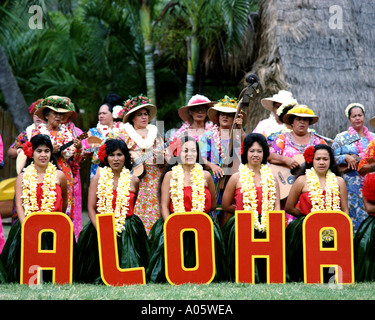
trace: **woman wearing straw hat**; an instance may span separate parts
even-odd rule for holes
[[[175,132],[171,140],[175,138],[181,137],[183,135],[188,135],[194,137],[198,143],[201,151],[202,159],[207,151],[207,136],[204,134],[208,131],[212,129],[213,125],[212,121],[210,121],[207,115],[208,109],[213,106],[216,102],[210,100],[203,95],[197,94],[192,96],[187,105],[179,108],[178,112],[179,116],[184,122],[180,128]]]
[[[231,157],[228,153],[228,149],[230,145],[231,135],[231,129],[235,123],[233,134],[234,139],[233,143],[233,147],[239,150],[240,144],[244,139],[245,133],[243,129],[246,119],[246,114],[242,111],[234,120],[238,105],[236,98],[231,98],[226,95],[223,99],[221,99],[212,107],[208,111],[208,118],[215,124],[210,131],[206,132],[208,139],[207,152],[205,156],[207,167],[211,169],[216,189],[220,180],[224,175],[223,164],[230,165],[232,160],[240,158]],[[222,212],[218,216],[221,226],[226,222],[226,213]],[[221,200],[223,191],[222,187],[220,191],[217,195],[217,200],[218,206],[221,206]],[[232,170],[237,171],[239,163],[237,165],[233,164],[231,168]],[[228,171],[226,174],[230,174]]]
[[[142,95],[138,95],[127,100],[124,104],[123,109],[117,116],[122,117],[124,125],[117,131],[109,134],[107,138],[113,138],[120,137],[125,141],[132,155],[134,174],[140,178],[138,199],[133,213],[140,217],[144,224],[148,234],[154,224],[160,215],[157,195],[158,183],[164,164],[163,138],[158,133],[157,127],[149,122],[156,116],[157,110],[156,106],[152,104],[150,99]],[[146,158],[135,168],[142,156]],[[138,172],[138,168],[142,168],[142,172]]]
[[[58,96],[50,96],[42,100],[35,112],[35,114],[47,123],[39,125],[32,135],[45,134],[49,136],[52,142],[53,148],[53,152],[57,159],[58,168],[63,171],[67,179],[68,197],[68,206],[66,212],[72,220],[74,225],[74,182],[72,170],[68,161],[74,160],[76,162],[80,162],[82,155],[82,145],[79,139],[74,137],[67,127],[63,123],[64,116],[70,116],[74,117],[74,105],[69,98]],[[69,142],[74,140],[74,144],[60,152],[60,148],[64,144]]]
[[[303,162],[303,154],[306,148],[310,146],[314,146],[318,144],[327,144],[321,137],[316,136],[314,132],[309,131],[309,126],[317,122],[319,118],[313,111],[305,105],[296,105],[283,116],[283,121],[287,124],[291,126],[292,130],[291,132],[286,132],[278,135],[276,139],[272,144],[270,148],[270,156],[268,159],[269,162],[274,164],[287,166],[289,169],[293,170],[298,169]],[[294,218],[286,212],[286,220],[290,223]],[[287,197],[281,201],[281,208],[284,209]],[[301,156],[301,160],[297,158]],[[280,185],[280,189],[284,186]]]
[[[256,127],[253,131],[255,133],[259,133],[263,134],[266,138],[272,134],[283,130],[284,126],[282,122],[279,118],[277,112],[278,108],[282,105],[292,104],[297,104],[297,100],[294,99],[291,92],[284,90],[280,90],[276,95],[275,93],[272,97],[268,97],[261,100],[262,106],[269,111],[270,111],[270,115],[267,119],[260,121]]]
[[[374,139],[375,135],[368,130],[364,125],[365,117],[365,108],[362,104],[356,103],[350,103],[345,110],[345,114],[350,123],[348,130],[337,134],[332,145],[334,152],[336,161],[342,170],[343,176],[348,188],[349,214],[352,221],[354,234],[356,232],[361,223],[367,216],[362,197],[361,189],[362,189],[364,177],[362,179],[361,174],[365,175],[368,171],[365,169],[370,169],[373,165],[366,166],[367,157],[370,153],[365,152],[366,149]],[[359,162],[362,157],[363,161]]]

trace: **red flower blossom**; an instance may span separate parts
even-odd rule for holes
[[[240,155],[242,155],[244,151],[243,146],[244,145],[242,141],[241,143],[240,150]]]
[[[98,157],[101,163],[104,163],[107,156],[106,151],[106,144],[104,144],[100,146],[98,152]]]
[[[22,146],[23,151],[25,155],[29,158],[32,158],[33,154],[33,149],[32,145],[30,141],[26,141],[28,142],[25,142]]]
[[[315,148],[314,146],[310,146],[305,150],[303,155],[306,162],[307,163],[311,163],[313,161],[314,157]]]
[[[169,148],[171,152],[174,157],[179,156],[180,153],[182,149],[182,141],[180,139],[176,138],[175,138],[173,142],[170,144]]]
[[[368,173],[367,175],[366,173],[365,179],[363,184],[362,193],[363,197],[368,201],[373,202],[375,202],[375,173]]]

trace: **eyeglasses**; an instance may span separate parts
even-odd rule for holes
[[[207,111],[207,107],[203,106],[195,106],[197,107],[192,107],[191,110],[193,112],[205,112]]]

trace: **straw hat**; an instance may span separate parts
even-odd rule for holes
[[[293,97],[291,92],[285,90],[281,90],[276,94],[275,94],[271,97],[265,98],[261,100],[261,103],[264,108],[270,111],[273,111],[273,103],[275,102],[283,104],[288,104],[294,101],[295,100]]]
[[[48,120],[44,117],[43,110],[47,108],[48,108],[58,113],[70,113],[70,120],[71,120],[77,117],[77,113],[75,111],[75,107],[70,98],[66,97],[58,96],[53,95],[55,96],[50,96],[42,100],[37,107],[37,109],[35,113],[38,117],[45,121],[47,121]]]
[[[215,101],[211,101],[206,97],[202,95],[197,94],[193,96],[192,96],[187,105],[180,108],[179,107],[178,113],[180,118],[184,121],[191,121],[192,119],[188,112],[189,108],[196,106],[202,106],[206,105],[207,109],[211,107],[216,103]]]
[[[225,97],[217,102],[214,106],[209,109],[207,114],[209,118],[213,123],[218,124],[218,119],[217,121],[216,116],[219,112],[226,113],[234,113],[234,115],[237,111],[238,103],[236,98],[231,98],[227,96],[225,96]],[[243,120],[243,126],[246,122],[246,113],[243,111],[240,112],[244,115]]]
[[[370,125],[374,126],[375,128],[375,116],[373,117],[369,120]]]
[[[156,106],[152,104],[151,103],[151,99],[141,94],[140,95],[133,97],[132,97],[125,101],[123,107],[122,114],[119,114],[119,118],[123,117],[123,121],[124,123],[128,122],[129,116],[136,111],[140,109],[145,108],[149,111],[149,122],[156,116],[157,110]]]
[[[312,118],[312,120],[310,124],[313,124],[317,122],[319,118],[319,117],[314,114],[313,110],[312,110],[305,105],[296,105],[296,106],[289,110],[285,116],[283,118],[283,122],[290,125],[293,123],[290,123],[290,119],[292,115],[299,117],[308,118]]]

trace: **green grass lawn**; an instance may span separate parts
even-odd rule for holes
[[[68,285],[55,285],[50,283],[37,286],[31,286],[15,284],[4,284],[0,285],[0,300],[93,300],[371,300],[375,299],[375,283],[359,283],[351,285],[309,284],[297,283],[275,284],[259,284],[213,283],[206,285],[198,285],[190,284],[175,286],[168,284],[151,284],[130,286],[112,287],[101,285],[76,284]]]
[[[334,286],[331,288],[327,285],[283,284],[259,284],[253,285],[229,283],[212,283],[208,285],[196,285],[190,284],[177,286],[173,286],[169,284],[148,284],[141,286],[110,287],[103,285],[90,285],[84,284],[62,285],[44,284],[38,287],[31,287],[24,285],[12,284],[0,285],[0,299],[40,300],[41,299],[63,300],[67,299],[90,300],[102,299],[113,300],[131,299],[146,300],[229,300],[254,300],[272,300],[325,299],[375,299],[375,284],[370,283],[350,285],[345,285],[340,288]]]
[[[116,287],[111,287],[103,285],[75,284],[69,285],[56,285],[49,283],[36,286],[31,286],[16,284],[0,284],[0,300],[290,300],[375,300],[375,282],[367,283],[357,283],[350,285],[320,284],[287,283],[285,284],[239,284],[227,282],[225,283],[213,283],[206,285],[199,285],[189,284],[176,286],[168,284],[152,284]],[[4,229],[5,237],[9,233],[10,226],[5,224]]]

